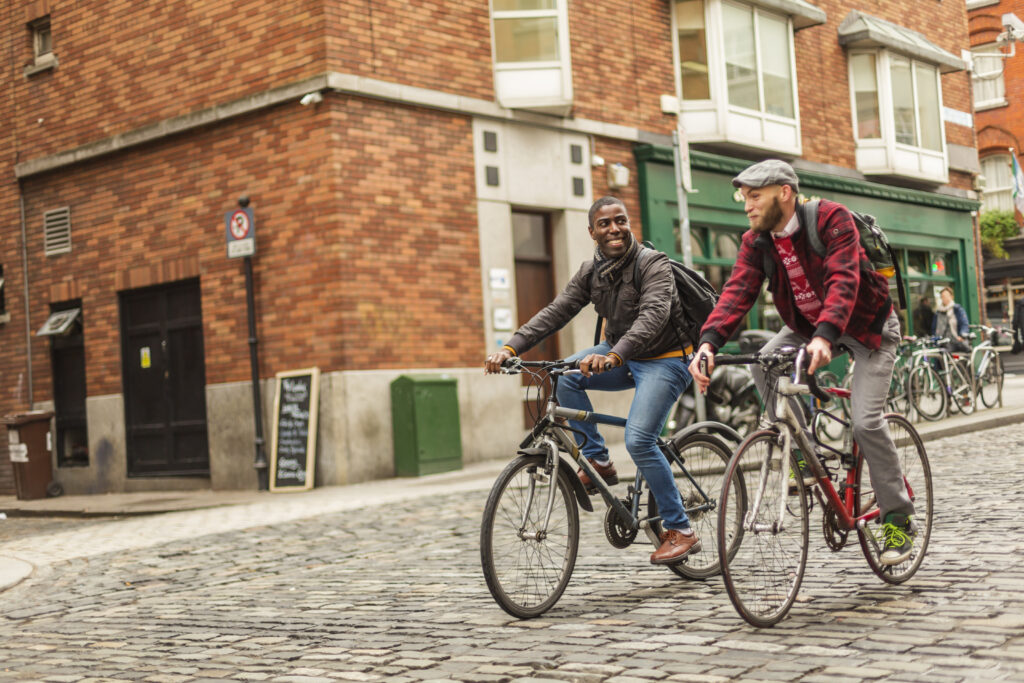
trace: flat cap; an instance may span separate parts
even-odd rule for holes
[[[735,187],[745,186],[752,188],[759,188],[771,185],[790,185],[795,191],[799,191],[799,180],[793,168],[786,162],[776,159],[768,159],[749,166],[731,181]]]

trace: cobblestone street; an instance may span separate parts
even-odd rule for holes
[[[0,679],[185,681],[219,679],[294,681],[456,679],[466,681],[560,680],[564,681],[885,680],[913,681],[1024,680],[1024,530],[1019,522],[1024,484],[1024,426],[1014,425],[927,443],[935,483],[936,517],[929,553],[919,574],[902,586],[886,586],[870,572],[856,542],[833,555],[820,535],[820,511],[813,511],[810,562],[798,604],[779,626],[761,631],[748,626],[735,614],[720,580],[688,581],[647,563],[648,545],[615,551],[603,537],[600,514],[584,514],[580,554],[570,587],[548,615],[532,621],[511,620],[490,598],[480,571],[477,530],[487,491],[480,489],[295,519],[275,519],[273,509],[241,523],[225,508],[118,520],[74,521],[11,519],[0,522],[0,553],[31,559],[37,568],[30,578],[0,595]]]

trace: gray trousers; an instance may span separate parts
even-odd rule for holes
[[[881,348],[874,352],[849,335],[842,335],[837,342],[848,348],[855,362],[851,387],[851,404],[853,435],[868,464],[871,482],[883,519],[891,512],[913,515],[914,508],[906,490],[896,448],[883,417],[900,335],[899,321],[894,310],[886,321],[882,334]],[[785,325],[761,350],[769,351],[781,346],[797,346],[808,341]],[[757,364],[750,367],[761,396],[766,396],[767,373]],[[793,407],[802,426],[806,429],[803,411],[797,406]],[[774,406],[769,403],[769,414],[774,413]]]

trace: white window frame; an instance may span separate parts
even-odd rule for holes
[[[1010,154],[995,154],[984,157],[981,161],[982,171],[987,184],[982,193],[982,211],[1014,211],[1014,206],[1012,194],[1014,188]],[[1006,185],[995,185],[997,179],[994,174],[986,172],[986,168],[998,163],[1004,167]]]
[[[1004,71],[1005,61],[1003,57],[987,57],[991,54],[1003,54],[998,43],[974,46],[971,50],[974,67],[971,74],[972,92],[973,103],[976,110],[982,110],[1007,105]],[[984,99],[978,99],[978,91],[977,82],[998,82],[997,89],[1000,93],[995,97]],[[979,58],[984,61],[989,61],[999,65],[998,72],[994,70],[986,71],[977,69]]]
[[[555,0],[555,10],[495,11],[491,2],[492,62],[494,66],[495,93],[498,103],[507,108],[532,110],[561,115],[567,115],[572,108],[573,97],[568,15],[568,0]],[[504,19],[552,18],[556,18],[557,43],[559,59],[552,61],[522,62],[498,62],[495,20]],[[560,92],[525,95],[510,92],[510,81],[517,76],[528,79],[555,69],[559,70],[558,79]]]
[[[31,33],[33,56],[33,62],[24,68],[23,74],[26,78],[40,72],[55,68],[59,64],[53,48],[53,37],[51,20],[49,15],[45,15],[28,23],[28,28]],[[49,37],[49,47],[44,51],[42,44],[42,31],[44,27]]]
[[[798,78],[796,68],[793,18],[783,13],[767,10],[758,3],[735,0],[704,0],[705,37],[707,44],[709,82],[711,99],[701,100],[683,100],[682,79],[678,41],[678,25],[674,4],[671,13],[671,36],[676,97],[679,104],[680,116],[690,142],[704,142],[725,143],[725,146],[775,152],[794,157],[802,155]],[[728,86],[726,78],[726,61],[722,7],[726,3],[751,11],[754,16],[754,32],[760,111],[731,104],[728,99]],[[762,62],[758,21],[761,15],[769,15],[786,23],[789,46],[789,66],[792,79],[793,119],[765,112]]]
[[[944,121],[942,116],[943,106],[940,69],[936,65],[882,48],[868,49],[852,49],[847,51],[848,88],[850,100],[852,130],[854,138],[857,169],[866,175],[895,176],[942,183],[948,182],[948,153]],[[914,92],[914,108],[915,126],[920,142],[921,127],[917,85],[918,71],[915,66],[920,65],[935,71],[937,102],[939,117],[940,151],[896,141],[895,122],[891,72],[893,57],[905,59],[910,63]],[[858,54],[874,54],[875,58],[881,137],[861,139],[857,137],[858,127],[852,57]]]

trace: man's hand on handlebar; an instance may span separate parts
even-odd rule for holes
[[[503,348],[487,356],[485,360],[485,374],[491,374],[500,373],[501,369],[503,363],[514,355],[506,348]]]
[[[690,363],[689,370],[701,393],[705,393],[710,382],[710,377],[714,369],[714,357],[715,351],[711,344],[705,343],[700,346]]]
[[[830,343],[822,337],[814,337],[806,346],[806,352],[810,360],[808,369],[808,373],[813,375],[816,370],[829,364],[832,359],[832,348]]]
[[[613,355],[589,354],[579,362],[579,369],[584,376],[589,376],[610,370],[619,366],[620,362],[617,356]]]

